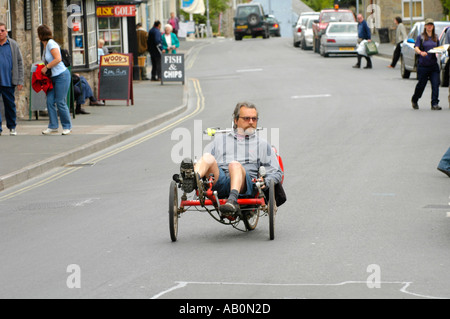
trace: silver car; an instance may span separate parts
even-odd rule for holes
[[[320,54],[326,57],[330,54],[357,54],[356,50],[358,37],[357,22],[330,22],[325,32],[321,37]]]
[[[301,35],[302,29],[305,24],[307,19],[312,18],[317,20],[320,14],[319,12],[303,12],[298,19],[297,23],[294,25],[293,32],[293,44],[295,47],[299,47],[301,43]]]
[[[316,18],[308,18],[305,23],[306,24],[302,27],[301,36],[301,47],[303,50],[312,49],[313,45],[313,32],[312,27],[313,23]]]
[[[408,36],[401,45],[401,53],[400,57],[401,65],[400,69],[402,78],[409,78],[411,72],[417,72],[417,56],[414,50],[416,40],[419,34],[423,33],[425,22],[418,22],[414,24],[414,25]],[[437,36],[441,35],[446,26],[450,26],[450,21],[434,21],[435,28],[435,32]]]

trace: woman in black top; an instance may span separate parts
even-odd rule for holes
[[[415,43],[415,51],[419,56],[417,71],[418,75],[418,80],[412,100],[412,105],[413,109],[419,109],[418,101],[421,97],[429,79],[432,87],[431,106],[431,110],[441,110],[439,103],[440,70],[437,61],[436,55],[432,53],[428,53],[428,51],[438,46],[438,37],[435,32],[434,20],[426,18],[424,32],[420,35],[419,35]]]

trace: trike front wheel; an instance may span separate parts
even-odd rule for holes
[[[170,185],[169,196],[169,218],[170,236],[172,241],[174,242],[177,240],[178,228],[178,196],[177,185],[175,181],[172,181]]]

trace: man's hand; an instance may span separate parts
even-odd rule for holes
[[[256,182],[259,182],[261,186],[260,186],[262,190],[266,188],[266,186],[265,181],[263,177],[258,177],[260,178],[256,179]]]
[[[19,91],[23,89],[23,85],[17,85],[17,88]]]

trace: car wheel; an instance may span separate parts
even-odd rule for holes
[[[314,52],[316,53],[320,53],[320,37],[319,39],[315,39],[314,44],[315,42]]]
[[[295,42],[294,40],[293,45],[295,47],[299,47],[300,46],[300,42]]]
[[[238,41],[242,40],[242,36],[238,35],[235,35],[235,40]]]
[[[406,70],[406,68],[403,56],[401,56],[401,65],[400,70],[401,68],[401,74],[402,78],[407,79],[409,79],[410,75],[410,71]]]

